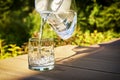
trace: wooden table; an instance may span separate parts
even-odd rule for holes
[[[32,70],[29,70],[28,67],[27,55],[17,56],[19,57],[10,58],[2,60],[0,60],[0,80],[120,80],[120,41],[119,39],[108,43],[105,43],[88,47],[73,46],[71,45],[62,46],[55,48],[55,56],[56,60],[55,69],[50,71],[41,72]]]

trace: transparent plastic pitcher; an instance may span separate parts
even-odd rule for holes
[[[39,12],[43,20],[43,24],[42,25],[44,25],[45,21],[46,22],[51,25],[51,26],[55,32],[56,32],[59,37],[60,35],[60,38],[65,39],[63,40],[70,38],[72,35],[75,29],[75,28],[77,21],[77,14],[75,10],[76,6],[75,8],[75,0],[35,0],[35,8],[37,11],[38,12]],[[42,27],[44,26],[42,26],[40,26]],[[42,29],[42,28],[39,28],[41,29]]]

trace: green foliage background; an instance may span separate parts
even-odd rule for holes
[[[120,1],[118,0],[75,0],[76,4],[77,16],[78,20],[77,21],[77,25],[76,30],[74,34],[70,39],[66,40],[65,41],[61,39],[54,33],[55,40],[56,46],[59,46],[68,44],[84,46],[88,46],[94,44],[98,44],[105,41],[108,41],[114,38],[119,38],[120,36]],[[34,0],[0,0],[0,43],[1,47],[0,48],[0,55],[13,55],[11,54],[17,55],[21,54],[21,49],[19,53],[18,51],[18,47],[20,48],[29,40],[27,39],[34,35],[33,34],[39,31],[40,21],[40,15],[35,11],[34,6]],[[47,33],[51,30],[49,25],[47,23],[46,26],[44,33],[46,34],[43,36],[49,36],[49,37],[51,36]]]
[[[33,27],[28,26],[25,22],[25,20],[28,15],[28,14],[32,12],[34,8],[34,0],[29,0],[31,1],[27,0],[0,0],[0,38],[5,40],[7,44],[16,44],[20,46],[20,45],[26,41],[27,41],[28,37],[30,37],[29,33]]]

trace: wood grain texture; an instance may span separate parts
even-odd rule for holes
[[[55,69],[54,69],[50,71],[41,72],[39,71],[29,70],[28,67],[27,55],[18,56],[13,58],[3,59],[5,60],[0,60],[0,80],[120,80],[120,39],[110,42],[101,44],[99,44],[96,46],[85,47],[68,45],[55,48],[55,56],[56,60]]]

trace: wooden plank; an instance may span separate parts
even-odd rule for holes
[[[18,56],[13,58],[9,58],[4,60],[0,60],[0,73],[1,71],[0,78],[2,80],[7,80],[9,77],[9,80],[17,79],[33,75],[40,73],[38,74],[42,73],[40,72],[33,71],[28,69],[28,64],[27,60],[28,56],[26,55],[21,55],[23,56]],[[72,50],[73,49],[77,46],[66,45],[68,46],[57,47],[55,50],[55,57],[57,61],[60,60],[64,60],[62,59],[68,58],[76,54],[77,53]],[[83,48],[83,47],[79,50],[83,51],[89,48]],[[39,76],[41,77],[39,78],[46,79],[46,77]],[[51,78],[47,78],[47,79],[51,80],[49,79],[53,80]],[[5,76],[8,75],[8,77]],[[89,49],[90,51],[90,48]]]
[[[119,51],[120,47],[119,46],[119,49],[113,48],[106,48],[99,52],[97,52],[97,54],[87,56],[90,58],[99,59],[103,60],[116,62],[117,60],[117,63],[120,59],[120,49]]]
[[[32,75],[39,73],[41,73],[37,71],[33,71],[28,69],[28,56],[26,55],[21,55],[23,56],[18,56],[13,58],[3,59],[5,60],[0,60],[0,80],[9,80],[7,79],[12,80],[14,80],[24,77]],[[61,55],[61,51],[58,50],[62,48],[60,47],[59,47],[55,49],[55,53],[58,53],[56,54],[55,55],[56,60],[62,59],[66,57],[68,57],[76,53],[71,50],[74,46],[68,45],[67,46],[63,46],[62,49],[64,48],[65,49],[64,52],[69,52],[67,51],[71,52],[69,54],[65,54],[63,55],[65,56]],[[42,76],[41,78],[43,78]],[[50,79],[49,77],[48,79]]]
[[[33,74],[34,74],[38,73],[34,71],[28,69],[28,62],[25,60],[14,58],[7,58],[9,59],[1,60],[0,61],[0,80],[16,80],[21,77],[29,76]],[[25,57],[23,56],[25,55],[21,56],[21,57]]]
[[[94,47],[82,47],[67,45],[68,46],[57,47],[55,50],[55,57],[57,61],[56,61],[57,63],[55,65],[55,69],[50,71],[45,72],[33,71],[28,69],[28,66],[27,55],[24,55],[13,58],[9,58],[4,60],[0,60],[0,80],[93,80],[120,80],[120,63],[119,65],[120,58],[119,54],[120,52],[119,47],[120,41],[118,41],[116,45],[114,42],[105,44],[101,44],[100,46]]]
[[[120,76],[120,66],[119,62],[114,62],[106,61],[102,61],[95,59],[87,58],[83,58],[85,59],[75,59],[74,61],[74,58],[72,62],[72,59],[69,63],[69,61],[64,61],[66,62],[62,61],[63,62],[58,64],[62,64],[60,65],[65,66],[76,68],[90,70],[95,71],[108,73],[115,74],[119,74]]]
[[[120,76],[115,74],[106,73],[102,72],[94,71],[81,69],[69,67],[64,66],[56,65],[56,68],[54,70],[46,72],[44,72],[34,75],[27,77],[22,78],[19,80],[120,80]]]
[[[102,47],[101,47],[97,50],[96,51],[91,53],[89,52],[84,53],[82,52],[81,54],[81,51],[78,51],[78,54],[68,59],[63,60],[58,63],[61,64],[65,66],[69,66],[78,68],[82,69],[86,69],[96,71],[109,73],[114,74],[120,74],[120,50],[115,48],[113,45],[111,50],[111,47],[107,45],[108,46]],[[120,48],[120,44],[119,47],[117,45],[117,48],[118,48]],[[83,56],[84,55],[86,56]]]

